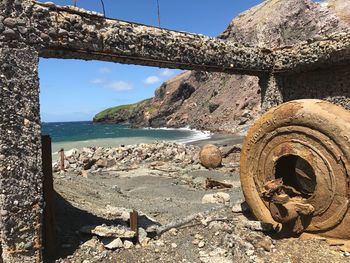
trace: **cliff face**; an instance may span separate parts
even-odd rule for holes
[[[347,26],[350,26],[350,1],[346,0],[329,0],[325,2],[324,1],[324,6],[325,6],[334,12],[343,22],[347,24]]]
[[[217,131],[237,132],[243,129],[259,115],[261,100],[260,90],[257,77],[225,74],[219,73],[193,72],[187,71],[164,83],[155,91],[155,96],[148,107],[152,106],[152,112],[147,111],[146,107],[138,107],[133,110],[133,114],[139,117],[128,120],[133,126],[149,126],[158,127],[162,126],[175,127],[189,126],[193,128]],[[348,0],[330,0],[321,4],[308,0],[269,0],[243,13],[233,20],[228,27],[219,37],[228,41],[233,40],[249,46],[276,47],[294,44],[301,41],[339,31],[349,26],[350,5]]]

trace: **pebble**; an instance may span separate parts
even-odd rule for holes
[[[177,236],[178,232],[178,230],[174,228],[173,228],[168,231],[169,233],[170,234],[174,236]]]
[[[177,244],[173,243],[171,245],[172,248],[177,248]]]
[[[197,245],[198,245],[200,241],[198,239],[194,239],[192,242],[192,244]]]
[[[134,245],[131,241],[125,240],[124,243],[124,248],[129,249],[133,247]]]
[[[202,240],[205,238],[201,235],[199,234],[197,234],[193,237],[195,237],[195,239]]]
[[[274,246],[273,245],[271,239],[267,237],[265,237],[258,241],[255,245],[256,248],[261,248],[265,250],[266,252],[270,252]]]
[[[266,232],[274,230],[272,224],[264,223],[260,221],[248,221],[244,222],[245,227],[255,231],[261,231]]]
[[[245,202],[241,203],[235,204],[232,206],[232,212],[235,213],[242,213],[250,211],[250,209],[247,203]]]
[[[157,246],[159,247],[164,246],[164,242],[160,240],[159,239],[156,243],[156,247]]]
[[[199,249],[200,248],[203,248],[205,246],[205,242],[204,241],[200,241],[198,244]]]

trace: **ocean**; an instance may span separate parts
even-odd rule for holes
[[[60,148],[67,150],[75,148],[81,148],[91,146],[116,147],[122,145],[136,144],[143,143],[148,143],[158,141],[174,141],[182,143],[187,143],[199,140],[210,138],[210,133],[201,131],[193,130],[186,128],[175,129],[167,128],[161,128],[157,129],[149,128],[131,128],[126,125],[114,124],[94,124],[96,123],[85,121],[87,122],[64,122],[42,123],[42,135],[50,135],[52,140],[52,150],[55,155]]]

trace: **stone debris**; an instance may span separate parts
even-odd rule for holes
[[[131,241],[127,240],[125,240],[124,243],[124,248],[129,249],[130,249],[134,247],[134,245]]]
[[[112,249],[123,248],[124,246],[124,245],[121,239],[119,238],[115,238],[107,237],[102,239],[102,242],[105,248],[106,247],[108,249]]]
[[[101,225],[99,226],[83,226],[80,230],[80,232],[87,234],[93,234],[102,237],[106,237],[125,238],[131,238],[135,237],[135,232],[130,230],[127,228],[119,225],[117,226],[111,226]]]
[[[232,212],[237,213],[245,213],[250,211],[250,208],[246,202],[239,202],[241,203],[237,203],[232,206]]]
[[[124,221],[128,221],[130,218],[130,212],[132,212],[132,209],[129,209],[121,207],[115,207],[110,205],[106,205],[106,207],[104,211],[106,215],[106,216],[111,217],[122,219]]]
[[[208,203],[219,204],[223,204],[228,205],[230,202],[230,196],[228,193],[220,192],[216,192],[218,193],[208,194],[204,195],[202,199],[202,202],[203,204]]]
[[[266,223],[259,221],[245,221],[244,224],[245,227],[250,229],[256,231],[268,232],[273,231],[273,225],[271,224]]]
[[[85,177],[92,173],[105,170],[105,171],[122,170],[131,170],[144,163],[148,164],[149,167],[155,169],[164,165],[164,163],[170,161],[176,163],[189,164],[194,163],[193,157],[199,150],[199,148],[195,146],[182,144],[173,142],[154,142],[156,143],[122,146],[114,148],[96,147],[85,147],[80,150],[74,149],[65,152],[65,158],[64,162],[66,171],[71,172],[76,172]],[[60,172],[60,160],[57,161],[53,163],[53,168],[54,172]],[[88,173],[84,171],[86,169]]]
[[[215,248],[215,249],[209,252],[200,251],[200,261],[204,263],[231,263],[233,262],[231,257],[228,257],[228,252],[226,249],[220,248]]]
[[[267,237],[265,237],[261,239],[254,245],[256,249],[257,248],[261,248],[268,252],[271,252],[273,247],[274,247],[274,246],[272,242],[271,238]]]
[[[109,218],[118,219],[120,219],[126,223],[130,220],[130,213],[134,210],[121,207],[116,207],[108,205],[107,205],[105,209],[103,211],[105,215]],[[145,214],[141,211],[138,211],[138,225],[148,233],[155,233],[157,228],[160,224],[153,218]]]

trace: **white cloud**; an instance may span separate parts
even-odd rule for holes
[[[161,79],[157,76],[150,76],[146,78],[144,82],[147,84],[153,84],[161,82]]]
[[[95,79],[91,81],[91,83],[102,87],[105,88],[111,89],[115,91],[128,91],[133,89],[133,85],[131,83],[124,81],[112,81],[104,79]]]
[[[106,67],[101,67],[99,70],[100,73],[104,74],[108,74],[112,72],[112,70],[110,68]]]
[[[160,75],[165,77],[169,77],[174,75],[175,74],[173,70],[169,69],[163,69],[162,71],[161,69]]]
[[[130,83],[123,81],[113,81],[109,83],[104,87],[117,91],[128,91],[133,89],[132,83],[131,85]]]
[[[90,82],[93,84],[103,84],[107,81],[104,79],[98,78],[93,80]]]

